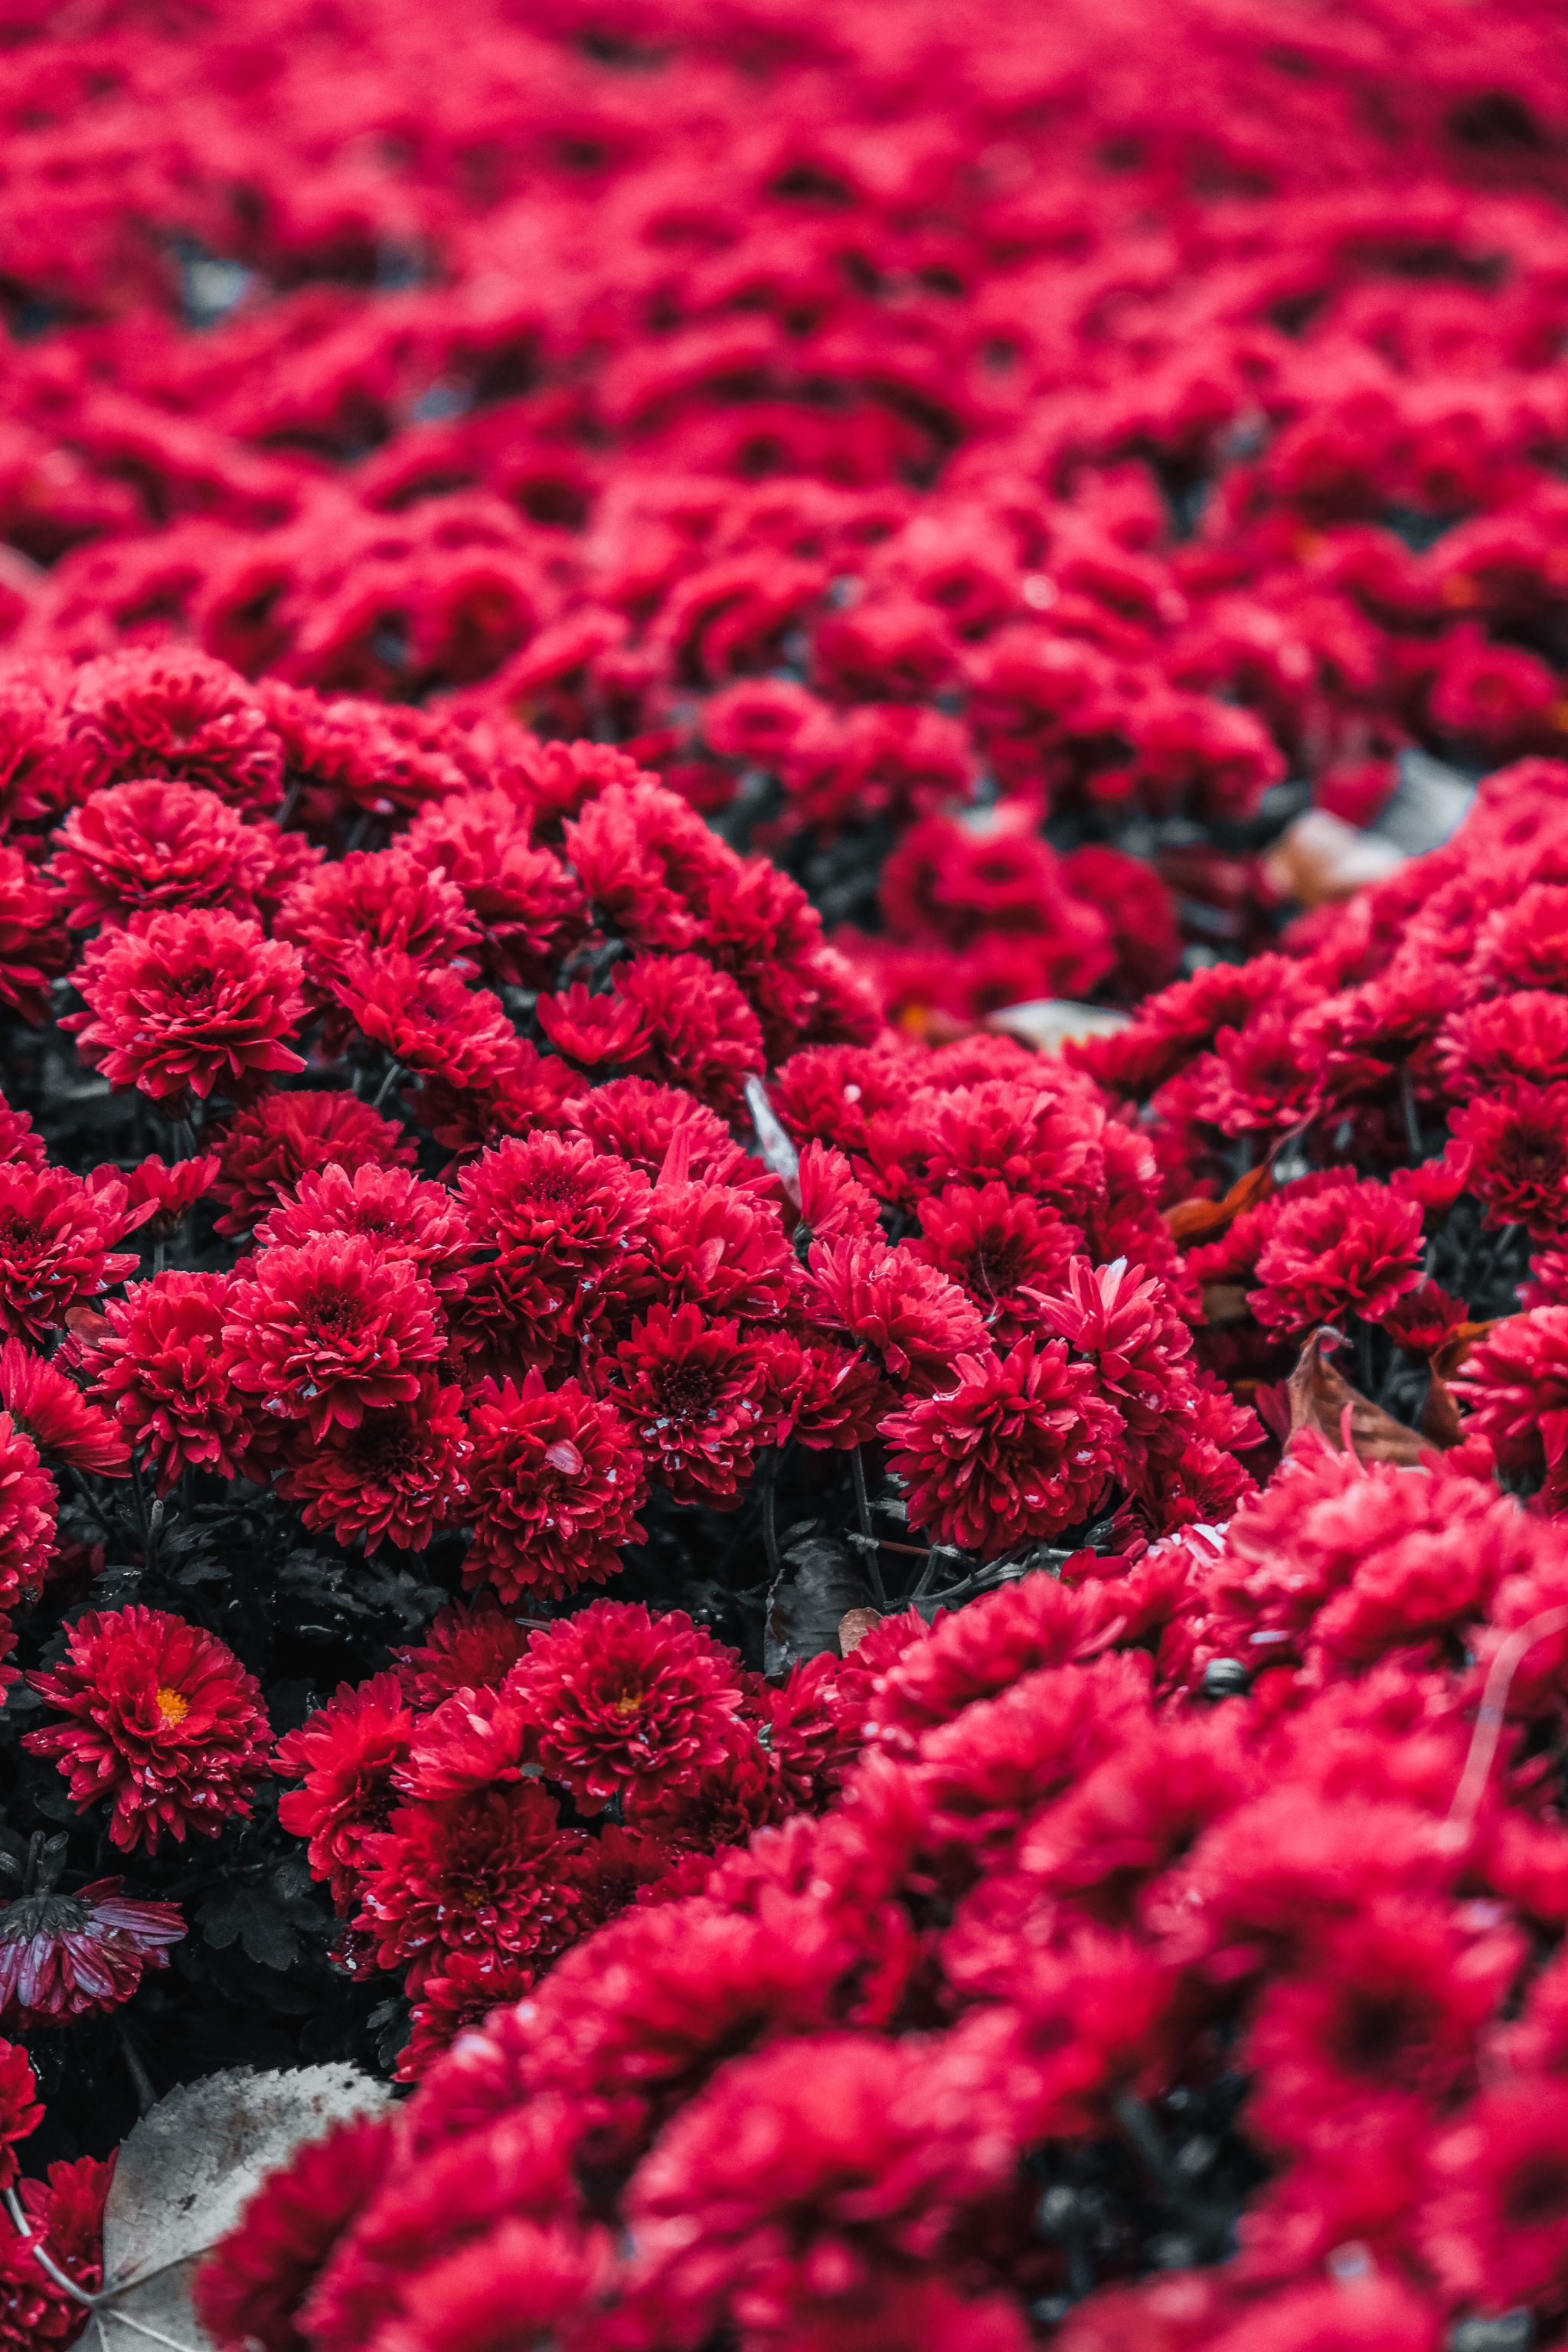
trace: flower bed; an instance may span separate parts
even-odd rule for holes
[[[1048,2340],[1071,2352],[1512,2352],[1568,2338],[1568,1846],[1561,1780],[1568,1626],[1568,370],[1561,360],[1568,87],[1555,13],[1510,3],[1507,47],[1458,1],[1287,22],[1268,8],[1037,12],[639,5],[611,18],[568,1],[447,25],[407,7],[8,25],[0,292],[11,334],[0,480],[0,2343],[63,2347],[90,2329],[265,2352],[1002,2352]],[[126,2206],[156,2135],[244,2133],[177,2087],[231,2071],[357,2090],[325,2138],[293,2126],[244,2214],[205,2178],[194,2305],[124,2301]]]

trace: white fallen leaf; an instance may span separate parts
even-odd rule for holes
[[[384,2086],[342,2063],[285,2072],[227,2072],[177,2088],[140,2121],[121,2147],[104,2213],[104,2296],[97,2313],[116,2352],[160,2342],[191,2352],[209,2352],[209,2340],[199,2329],[190,2303],[190,2280],[197,2260],[231,2230],[250,2197],[303,2141],[318,2137],[335,2122],[378,2112],[389,2100]]]

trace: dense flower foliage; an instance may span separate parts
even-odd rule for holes
[[[147,2100],[199,2073],[344,2059],[410,2087],[268,2179],[196,2287],[222,2352],[1507,2352],[1568,2342],[1568,692],[1563,26],[1537,0],[1279,10],[691,0],[426,9],[10,12],[4,29],[5,420],[0,430],[0,2170],[58,2270],[96,2284],[109,2153]],[[0,2216],[0,2344],[67,2346],[88,2319]]]

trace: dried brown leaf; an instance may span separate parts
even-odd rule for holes
[[[838,1629],[838,1643],[841,1655],[847,1659],[854,1651],[882,1622],[881,1613],[868,1606],[851,1610],[841,1619]]]
[[[1392,1463],[1399,1466],[1417,1466],[1427,1443],[1418,1432],[1399,1422],[1350,1384],[1323,1349],[1324,1334],[1321,1329],[1310,1338],[1286,1385],[1289,1402],[1291,1436],[1307,1428],[1317,1432],[1337,1451],[1343,1451],[1344,1415],[1349,1407],[1352,1444],[1359,1459],[1370,1463]]]

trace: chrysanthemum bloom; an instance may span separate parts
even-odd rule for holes
[[[717,1182],[665,1179],[655,1185],[639,1240],[649,1267],[640,1279],[642,1294],[671,1305],[689,1299],[710,1316],[728,1315],[777,1323],[799,1288],[797,1265],[773,1204]]]
[[[772,1202],[779,1197],[778,1182],[764,1163],[737,1145],[723,1120],[683,1089],[627,1076],[592,1087],[563,1105],[562,1118],[564,1128],[588,1140],[598,1153],[630,1163],[654,1180],[667,1164],[670,1144],[679,1134],[688,1139],[688,1178],[751,1192]]]
[[[85,2158],[50,2165],[47,2182],[25,2178],[17,2191],[28,2232],[46,2246],[55,2265],[89,2294],[101,2286],[103,2213],[113,2162]],[[51,2280],[37,2263],[30,2244],[13,2232],[0,2232],[0,2345],[18,2352],[49,2352],[76,2343],[85,2326],[83,2305]]]
[[[114,1423],[88,1402],[60,1370],[12,1339],[0,1347],[0,1398],[15,1428],[31,1439],[40,1453],[76,1469],[113,1476],[126,1476],[129,1471],[129,1447]]]
[[[0,1096],[0,1162],[18,1162],[34,1169],[42,1168],[47,1162],[47,1149],[43,1139],[35,1129],[31,1117],[26,1112],[16,1109]]]
[[[470,1687],[499,1687],[512,1665],[526,1653],[531,1635],[486,1591],[472,1602],[449,1603],[438,1612],[420,1643],[394,1653],[404,1685],[416,1706],[431,1710],[456,1691]]]
[[[25,2052],[7,2042],[0,2042],[0,2192],[15,2186],[19,2169],[14,2144],[29,2137],[43,2119],[44,2108],[36,2099],[37,2083]]]
[[[475,1243],[496,1255],[478,1268],[453,1320],[458,1333],[477,1343],[488,1344],[500,1360],[552,1363],[599,1315],[606,1289],[625,1286],[640,1262],[636,1242],[652,1197],[646,1176],[580,1140],[542,1132],[504,1142],[462,1173],[458,1185]]]
[[[1550,1496],[1558,1499],[1568,1478],[1568,1305],[1546,1305],[1500,1322],[1473,1347],[1452,1387],[1468,1412],[1469,1425],[1493,1441],[1505,1463],[1539,1465],[1543,1454]]]
[[[771,1440],[772,1423],[763,1407],[764,1369],[758,1349],[746,1342],[733,1320],[708,1321],[699,1307],[688,1303],[674,1309],[652,1307],[617,1351],[619,1381],[615,1395],[642,1444],[649,1475],[680,1504],[700,1503],[720,1510],[735,1507],[742,1477],[748,1475],[757,1448]]]
[[[113,1250],[128,1225],[126,1194],[120,1185],[94,1189],[64,1169],[0,1163],[0,1328],[41,1348],[75,1302],[93,1298],[137,1267],[137,1255]]]
[[[503,1067],[515,1043],[515,1034],[499,1001],[489,990],[469,990],[455,971],[427,969],[402,952],[387,951],[370,956],[358,951],[345,956],[342,972],[330,982],[333,995],[351,1015],[367,1039],[384,1047],[395,1061],[411,1070],[434,1073],[454,1087],[482,1086]]]
[[[281,1778],[303,1778],[304,1787],[279,1798],[279,1822],[293,1835],[307,1838],[312,1874],[329,1880],[339,1912],[351,1910],[369,1859],[367,1841],[384,1831],[400,1800],[392,1776],[408,1755],[414,1720],[397,1675],[384,1673],[357,1686],[342,1684],[334,1698],[277,1744],[272,1768]]]
[[[558,994],[541,994],[534,1007],[542,1028],[556,1052],[586,1069],[635,1061],[651,1043],[651,1024],[641,1009],[616,993],[592,994],[580,981]]]
[[[197,1202],[209,1192],[220,1171],[219,1156],[208,1152],[171,1165],[156,1155],[149,1155],[137,1168],[124,1172],[123,1181],[132,1211],[151,1202],[152,1212],[145,1223],[146,1237],[153,1242],[163,1241],[175,1232]]]
[[[235,1279],[224,1333],[237,1386],[260,1397],[267,1412],[308,1423],[311,1437],[319,1440],[334,1423],[356,1429],[365,1410],[407,1402],[419,1393],[421,1371],[441,1353],[446,1331],[437,1294],[407,1260],[385,1255],[363,1237],[326,1235],[298,1248],[272,1247],[248,1262],[255,1274]]]
[[[480,2028],[495,2008],[522,2000],[533,1988],[536,1972],[524,1963],[485,1949],[478,1952],[456,1951],[443,1957],[438,1969],[426,1976],[411,2011],[413,2032],[398,2060],[395,2079],[401,2083],[419,2082],[435,2062],[464,2034]]]
[[[275,924],[275,934],[300,949],[307,978],[318,990],[331,986],[355,956],[398,951],[422,966],[441,967],[477,950],[479,934],[455,886],[412,857],[405,846],[398,845],[384,852],[353,852],[336,864],[324,865],[286,897]]]
[[[1415,2242],[1454,2300],[1503,2309],[1518,2305],[1558,2308],[1568,2287],[1568,2139],[1554,2074],[1497,2084],[1462,2113],[1431,2149],[1428,2193],[1415,2219]]]
[[[1065,1289],[1040,1298],[1041,1322],[1046,1331],[1067,1339],[1075,1355],[1093,1363],[1100,1394],[1116,1409],[1125,1425],[1129,1460],[1139,1461],[1147,1446],[1179,1453],[1183,1433],[1173,1425],[1192,1389],[1191,1337],[1160,1279],[1121,1261],[1096,1268],[1079,1255],[1067,1266]]]
[[[204,1098],[217,1087],[236,1099],[256,1092],[270,1073],[301,1069],[303,1059],[282,1043],[305,1016],[300,961],[293,948],[266,940],[258,926],[225,911],[135,917],[130,929],[102,935],[88,948],[75,978],[89,1010],[67,1016],[62,1025],[77,1033],[79,1052],[115,1085],[135,1085],[159,1104],[184,1105],[192,1094]]]
[[[440,1296],[463,1290],[471,1244],[466,1217],[449,1192],[403,1169],[370,1164],[349,1171],[340,1164],[310,1174],[257,1225],[257,1248],[300,1247],[328,1234],[362,1236],[387,1256],[407,1260]]]
[[[1479,1095],[1451,1117],[1456,1150],[1467,1156],[1467,1187],[1487,1204],[1487,1225],[1493,1227],[1521,1223],[1538,1240],[1555,1236],[1568,1227],[1568,1084],[1542,1087],[1513,1086],[1496,1095]]]
[[[274,826],[248,825],[210,792],[174,782],[143,781],[103,791],[69,814],[59,834],[47,873],[68,900],[65,920],[73,928],[121,928],[139,914],[222,908],[248,920],[258,918],[258,901],[277,865],[279,836]]]
[[[521,1700],[534,1729],[534,1753],[544,1775],[569,1787],[577,1801],[598,1808],[622,1790],[646,1792],[723,1759],[742,1696],[741,1661],[679,1610],[653,1618],[643,1605],[600,1601],[545,1633],[535,1634],[525,1655],[508,1677],[507,1691]]]
[[[711,1108],[727,1117],[740,1110],[746,1076],[763,1071],[765,1058],[760,1024],[736,983],[697,955],[642,956],[615,967],[617,992],[647,1019],[650,1040],[638,1057],[639,1075],[686,1087]]]
[[[295,2319],[326,2259],[381,2185],[395,2147],[393,2115],[389,2113],[338,2122],[321,2138],[299,2147],[287,2163],[270,2173],[245,2205],[236,2227],[223,2239],[221,2259],[200,2265],[193,2284],[194,2301],[205,2334],[216,2344],[263,2347],[263,2352],[290,2352],[300,2340]]]
[[[15,1427],[9,1415],[0,1412],[0,1610],[12,1604],[19,1592],[42,1585],[48,1562],[56,1551],[56,1526],[58,1504],[56,1488],[30,1437]],[[14,1679],[10,1669],[0,1668],[0,1679]]]
[[[1373,1321],[1422,1278],[1422,1223],[1417,1203],[1399,1201],[1384,1185],[1368,1181],[1288,1202],[1276,1221],[1256,1264],[1258,1288],[1248,1302],[1260,1323],[1282,1332],[1299,1331],[1352,1310]]]
[[[271,1736],[258,1685],[217,1638],[165,1612],[133,1606],[119,1612],[83,1615],[70,1631],[67,1658],[53,1672],[33,1673],[27,1679],[47,1701],[73,1720],[26,1736],[30,1752],[58,1759],[77,1807],[111,1797],[110,1839],[122,1851],[142,1843],[153,1853],[164,1830],[182,1842],[188,1825],[215,1835],[228,1817],[249,1812],[248,1791],[266,1771]]]
[[[465,1517],[468,1486],[465,1467],[471,1445],[461,1412],[461,1391],[426,1373],[412,1397],[392,1405],[367,1409],[356,1426],[331,1426],[319,1437],[294,1436],[275,1482],[279,1492],[302,1505],[306,1527],[331,1529],[339,1544],[348,1546],[363,1537],[367,1558],[386,1537],[400,1549],[420,1549],[450,1517]]]
[[[987,1344],[984,1325],[978,1308],[957,1285],[909,1252],[888,1249],[879,1235],[818,1244],[812,1252],[810,1311],[832,1330],[847,1334],[890,1379],[918,1394],[929,1394],[949,1380],[958,1356],[981,1352]]]
[[[232,1236],[247,1234],[264,1212],[296,1188],[304,1175],[330,1166],[411,1166],[416,1159],[416,1147],[403,1129],[348,1091],[314,1090],[265,1095],[258,1103],[240,1112],[220,1136],[220,1173],[211,1189],[226,1211],[216,1222],[217,1232]]]
[[[168,1967],[168,1948],[186,1935],[185,1922],[177,1906],[125,1898],[120,1877],[98,1880],[68,1893],[59,1891],[43,1868],[37,1887],[17,1895],[0,1909],[0,2020],[25,2032],[120,2007],[136,1990],[146,1969]]]
[[[549,1391],[536,1368],[518,1386],[510,1382],[481,1391],[469,1418],[475,1451],[468,1465],[469,1506],[478,1530],[463,1570],[469,1590],[489,1580],[505,1602],[535,1585],[549,1594],[606,1580],[619,1566],[619,1547],[645,1537],[635,1515],[644,1497],[643,1456],[634,1431],[615,1407],[588,1394],[574,1380]]]
[[[1542,990],[1530,990],[1496,999],[1458,1014],[1445,1025],[1440,1041],[1444,1076],[1450,1091],[1462,1098],[1519,1085],[1551,1087],[1568,1081],[1568,999]]]
[[[283,751],[256,689],[226,664],[184,646],[111,653],[83,666],[72,681],[62,719],[62,746],[56,761],[77,800],[131,779],[180,778],[240,807],[259,812],[274,806],[283,795]]]
[[[1041,1086],[1007,1077],[985,1079],[921,1106],[928,1133],[924,1140],[930,1190],[956,1181],[980,1186],[993,1181],[1049,1202],[1076,1221],[1079,1211],[1100,1194],[1103,1181],[1102,1131],[1105,1116],[1091,1096],[1061,1098]]]
[[[409,1757],[395,1775],[395,1784],[406,1796],[420,1801],[439,1801],[521,1780],[529,1729],[521,1704],[507,1693],[492,1688],[464,1688],[450,1694],[428,1715],[416,1723]]]
[[[1089,1517],[1105,1487],[1123,1434],[1120,1415],[1100,1397],[1092,1367],[1069,1361],[1065,1342],[1025,1339],[1004,1359],[957,1357],[958,1387],[924,1397],[883,1423],[883,1435],[894,1448],[889,1466],[906,1487],[910,1522],[942,1540],[995,1558],[1023,1539],[1043,1539]]]
[[[775,1444],[792,1435],[809,1450],[847,1449],[874,1440],[888,1395],[879,1368],[855,1350],[827,1340],[800,1339],[786,1330],[770,1334],[758,1344],[764,1381],[765,1413],[773,1424]]]
[[[1426,1278],[1387,1309],[1380,1319],[1381,1327],[1403,1351],[1415,1358],[1428,1359],[1455,1333],[1468,1315],[1465,1301],[1452,1297],[1433,1281]]]
[[[417,816],[405,840],[410,855],[451,879],[482,932],[481,965],[487,980],[537,988],[585,927],[582,886],[554,852],[530,845],[528,822],[506,792],[490,790],[453,795]]]
[[[12,1006],[36,1026],[47,1013],[51,981],[66,968],[71,953],[56,899],[18,850],[7,844],[0,845],[0,1004]]]
[[[583,1856],[587,1842],[578,1833],[561,1832],[556,1804],[535,1781],[435,1804],[413,1804],[396,1810],[387,1831],[374,1844],[359,1924],[377,1937],[379,1964],[384,1968],[419,1959],[419,1982],[452,1951],[491,1951],[514,1958],[557,1950],[572,1937],[575,1891],[567,1867]]]
[[[107,1300],[104,1310],[110,1327],[83,1351],[92,1396],[110,1407],[131,1445],[144,1450],[146,1464],[156,1471],[158,1494],[164,1495],[186,1467],[209,1470],[225,1478],[236,1476],[249,1437],[250,1402],[236,1391],[224,1327],[232,1297],[232,1278],[224,1275],[168,1270],[146,1283],[131,1286],[123,1301]]]
[[[1263,1006],[1255,1012],[1242,1029],[1223,1028],[1218,1034],[1214,1053],[1193,1066],[1193,1117],[1232,1136],[1288,1127],[1301,1118],[1311,1098],[1318,1074],[1316,1057],[1307,1052],[1300,1022],[1291,1009]]]
[[[697,937],[707,882],[735,862],[734,856],[689,805],[677,795],[651,783],[610,784],[565,827],[565,853],[605,929],[642,947],[689,948]]]
[[[1083,1247],[1080,1230],[1062,1218],[1055,1209],[996,1182],[977,1187],[952,1183],[919,1204],[921,1235],[907,1244],[910,1254],[964,1287],[982,1313],[987,1333],[995,1345],[1006,1346],[1038,1323],[1040,1309],[1031,1292],[1058,1288],[1070,1258]]]

